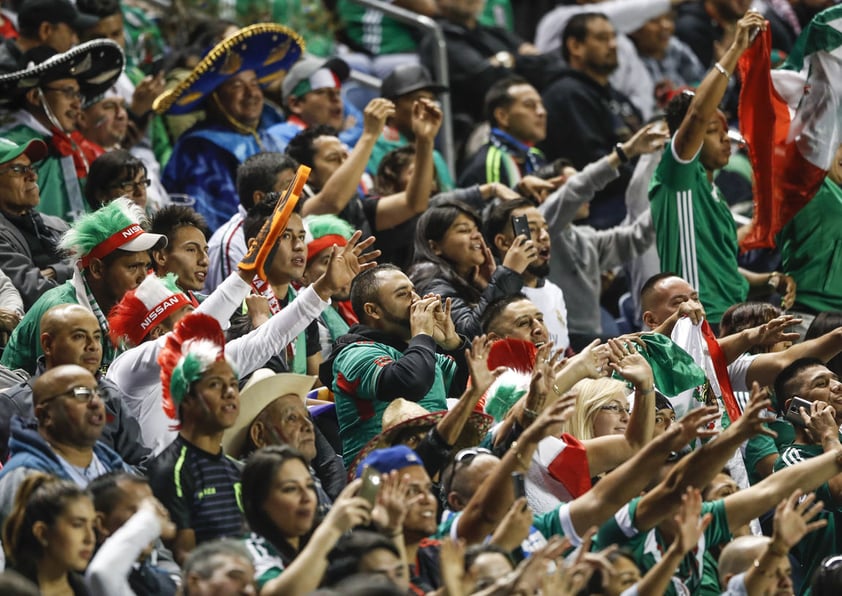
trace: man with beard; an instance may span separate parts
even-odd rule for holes
[[[541,146],[548,160],[567,157],[578,170],[608,154],[622,142],[628,140],[642,125],[641,113],[628,98],[609,83],[609,76],[617,67],[617,46],[615,29],[604,14],[592,12],[575,15],[570,19],[562,35],[562,55],[569,67],[556,81],[544,89],[542,97],[546,108],[548,121],[565,125],[551,127]],[[615,225],[625,218],[624,194],[634,168],[628,162],[632,158],[621,150],[618,154],[621,162],[620,175],[597,194],[594,200],[594,208],[586,222],[600,230]]]
[[[483,232],[487,243],[496,257],[502,261],[516,240],[512,224],[512,217],[526,217],[529,225],[530,235],[536,249],[535,257],[521,274],[523,281],[522,293],[541,310],[550,338],[557,349],[566,350],[570,345],[567,322],[567,311],[563,292],[560,287],[548,279],[551,242],[548,225],[544,217],[531,200],[524,199],[500,202],[486,214]]]
[[[600,308],[601,272],[619,266],[649,248],[654,240],[654,231],[648,210],[632,222],[601,230],[572,223],[587,216],[591,203],[598,190],[620,175],[623,155],[633,157],[659,149],[663,145],[664,137],[650,126],[643,128],[604,157],[586,166],[580,173],[569,167],[564,170],[565,181],[560,189],[552,194],[538,207],[528,201],[505,201],[487,213],[484,228],[487,243],[503,257],[514,240],[511,222],[512,215],[526,215],[537,252],[536,260],[524,273],[524,293],[543,310],[556,347],[566,347],[572,342],[573,349],[580,350],[596,337],[604,336]],[[562,291],[565,300],[561,302],[558,297]],[[564,326],[561,335],[559,325]]]
[[[381,430],[383,413],[391,400],[401,397],[416,402],[429,411],[446,410],[446,397],[459,397],[466,386],[468,370],[464,354],[470,342],[457,334],[450,313],[450,300],[443,303],[438,295],[419,297],[408,277],[399,268],[389,265],[381,265],[357,275],[351,285],[350,297],[353,309],[361,322],[338,339],[332,353],[320,367],[319,376],[322,382],[334,392],[345,464],[349,466],[363,446]]]
[[[0,517],[5,519],[11,508],[17,489],[27,476],[36,471],[45,472],[75,483],[83,489],[94,478],[114,470],[130,470],[117,453],[99,441],[106,419],[106,410],[95,379],[90,371],[77,365],[62,365],[47,371],[36,380],[33,386],[33,404],[36,421],[25,420],[19,417],[13,417],[10,445],[11,457],[0,474]]]

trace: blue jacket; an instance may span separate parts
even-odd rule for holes
[[[16,415],[11,418],[11,437],[9,443],[11,457],[0,472],[0,481],[13,470],[23,468],[45,472],[67,480],[71,480],[55,453],[38,431],[36,420],[22,418]],[[94,447],[94,453],[109,471],[118,470],[132,471],[117,453],[98,440]]]

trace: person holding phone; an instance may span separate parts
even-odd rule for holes
[[[830,451],[841,449],[839,427],[842,420],[842,382],[821,360],[813,358],[801,358],[783,369],[776,378],[774,388],[779,408],[786,412],[786,418],[794,425],[795,437],[791,444],[782,450],[781,455],[773,467],[776,472]],[[821,485],[816,491],[817,500],[824,501],[824,509],[818,519],[827,520],[827,528],[821,532],[808,535],[792,549],[791,554],[800,567],[793,575],[805,578],[805,584],[801,588],[802,595],[809,586],[806,582],[826,556],[839,553],[842,545],[838,532],[842,523],[842,474],[837,474]]]
[[[492,254],[481,233],[481,220],[476,212],[459,202],[443,201],[425,212],[418,220],[415,239],[415,263],[408,274],[420,294],[433,293],[452,300],[452,317],[458,333],[474,337],[482,334],[480,319],[488,304],[499,297],[517,294],[523,286],[523,273],[536,257],[535,243],[522,234],[516,238],[501,265],[497,265]]]

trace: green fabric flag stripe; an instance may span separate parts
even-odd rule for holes
[[[648,348],[642,354],[652,367],[655,385],[664,394],[669,397],[674,397],[685,391],[689,390],[704,384],[707,380],[704,370],[696,364],[691,355],[666,336],[658,333],[643,334],[641,338]]]
[[[842,4],[827,9],[816,15],[802,32],[793,47],[785,63],[780,67],[783,69],[801,71],[804,66],[804,59],[811,54],[821,51],[831,52],[842,45],[842,30],[836,27],[842,27]]]

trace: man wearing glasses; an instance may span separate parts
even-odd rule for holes
[[[27,476],[36,471],[48,473],[73,482],[84,488],[93,479],[114,470],[131,471],[117,453],[99,441],[106,419],[106,410],[95,379],[89,370],[76,365],[65,365],[51,369],[39,377],[33,385],[33,400],[35,420],[13,417],[10,444],[11,457],[0,473],[0,517],[5,518],[9,513],[18,487]]]
[[[0,135],[18,144],[23,144],[33,139],[43,140],[50,149],[49,154],[37,166],[41,196],[40,212],[71,221],[88,211],[82,191],[91,162],[103,152],[102,148],[84,138],[77,129],[77,121],[81,115],[84,100],[98,95],[110,87],[118,78],[124,65],[124,56],[119,46],[110,40],[95,40],[78,46],[60,54],[50,47],[42,46],[28,51],[23,58],[26,69],[0,76],[0,98],[11,111],[9,124]]]
[[[35,210],[40,202],[38,177],[33,164],[43,159],[48,153],[47,145],[43,141],[34,139],[25,144],[18,144],[0,137],[0,255],[3,271],[22,295],[24,309],[29,309],[42,293],[66,281],[72,276],[72,267],[68,261],[61,258],[57,247],[60,236],[67,228],[67,224],[59,218],[40,214]]]

